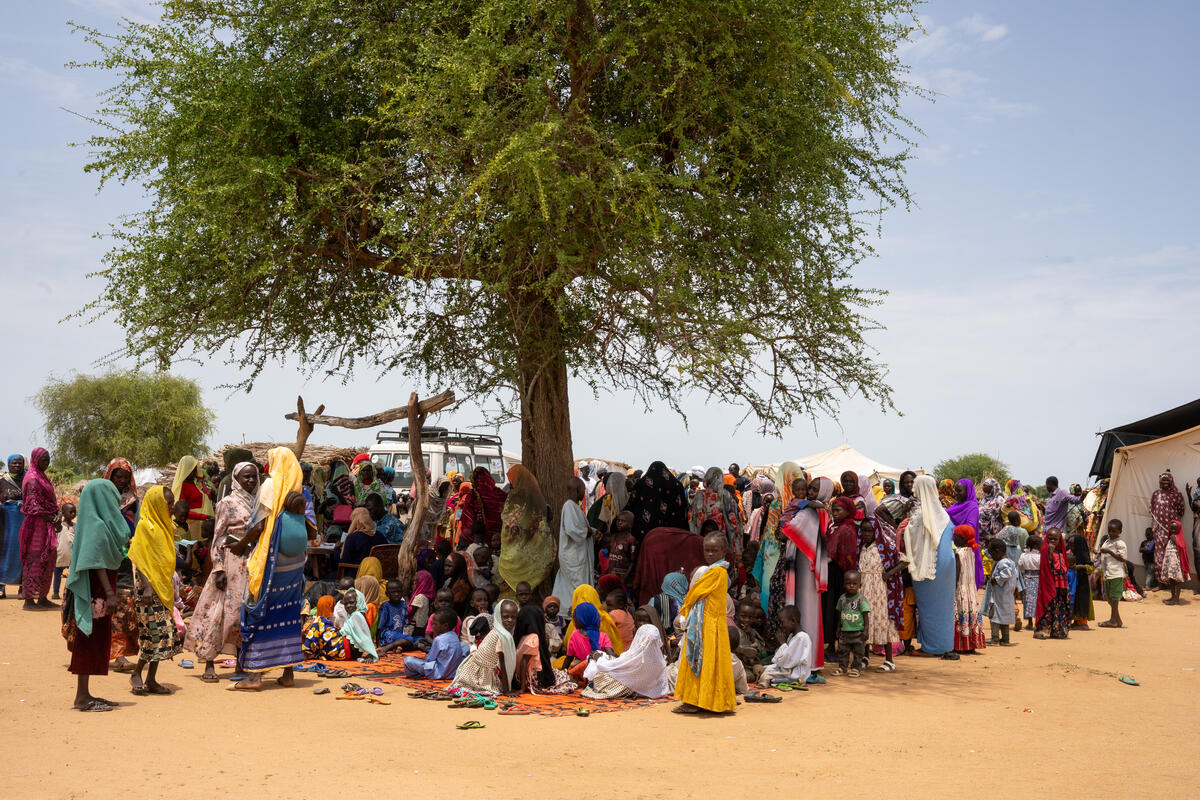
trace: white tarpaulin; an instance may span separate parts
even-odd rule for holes
[[[874,485],[886,478],[890,478],[895,481],[906,468],[896,468],[877,461],[863,454],[848,443],[830,450],[792,460],[801,465],[812,475],[829,477],[836,481],[846,471],[869,475]],[[774,464],[747,468],[752,472],[767,472],[773,479],[780,462]],[[922,469],[913,469],[919,474],[924,474]]]
[[[1146,529],[1151,526],[1149,507],[1151,496],[1158,487],[1160,475],[1169,469],[1181,494],[1189,483],[1195,488],[1200,471],[1200,425],[1173,435],[1117,449],[1114,456],[1107,504],[1101,532],[1106,531],[1109,519],[1120,519],[1123,524],[1123,539],[1127,545],[1129,562],[1140,566],[1139,547]],[[1193,552],[1196,544],[1192,540],[1193,515],[1185,493],[1184,537]],[[1197,570],[1193,564],[1192,573],[1194,579]]]

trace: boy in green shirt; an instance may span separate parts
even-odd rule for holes
[[[834,675],[846,674],[851,677],[858,677],[865,662],[865,651],[866,631],[869,625],[870,604],[859,592],[861,585],[861,577],[858,571],[850,570],[844,574],[844,592],[838,600],[836,607],[838,614],[836,635],[838,667],[833,671]]]

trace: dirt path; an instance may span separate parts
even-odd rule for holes
[[[164,665],[159,678],[178,692],[170,697],[132,697],[120,674],[93,680],[94,692],[124,704],[109,714],[80,714],[69,709],[74,685],[55,613],[23,613],[17,600],[0,601],[0,703],[6,728],[0,795],[13,799],[140,796],[335,797],[365,789],[425,797],[448,790],[519,792],[536,797],[572,797],[585,785],[613,784],[603,792],[644,799],[672,796],[762,796],[781,789],[814,790],[842,798],[922,791],[943,797],[958,789],[980,792],[999,775],[1016,792],[1055,784],[1063,796],[1081,796],[1091,788],[1193,796],[1200,792],[1194,768],[1200,754],[1196,721],[1200,713],[1200,599],[1178,608],[1162,606],[1160,593],[1145,603],[1121,605],[1129,628],[1073,633],[1069,641],[1033,641],[1028,632],[1014,635],[1021,645],[953,663],[900,658],[897,674],[836,679],[808,693],[791,693],[778,706],[743,706],[734,717],[697,719],[670,714],[667,706],[581,718],[499,717],[484,711],[451,710],[387,687],[393,706],[381,707],[313,695],[311,689],[332,682],[298,674],[297,687],[241,696],[199,681],[200,671]],[[474,717],[487,722],[485,730],[457,731],[453,725]],[[1143,685],[1127,687],[1113,676],[1134,675]],[[363,769],[349,778],[345,766],[357,759]],[[1047,784],[1061,774],[1069,783]]]

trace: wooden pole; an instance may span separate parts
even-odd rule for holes
[[[409,452],[413,482],[411,493],[414,503],[412,516],[398,555],[398,578],[405,587],[405,593],[411,591],[417,569],[415,553],[428,508],[429,492],[429,481],[422,451],[422,431],[428,412],[422,411],[422,404],[418,402],[418,397],[415,392],[411,394],[408,406],[408,434]]]

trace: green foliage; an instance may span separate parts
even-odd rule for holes
[[[971,453],[942,461],[935,466],[934,473],[939,480],[949,478],[956,481],[963,478],[970,478],[977,486],[986,478],[995,478],[1003,486],[1010,477],[1009,467],[1004,463],[984,453]]]
[[[689,391],[744,407],[770,432],[800,414],[834,413],[841,395],[856,394],[890,408],[886,371],[863,338],[876,324],[864,314],[884,293],[849,284],[882,210],[910,200],[902,179],[912,128],[899,106],[913,90],[895,51],[914,29],[913,0],[718,0],[583,2],[559,0],[415,0],[173,0],[157,23],[126,22],[118,33],[82,30],[101,53],[91,65],[117,76],[95,117],[102,130],[87,143],[99,179],[141,184],[150,206],[113,227],[103,295],[81,313],[113,315],[128,331],[126,348],[146,362],[167,365],[182,348],[207,356],[225,353],[252,382],[266,362],[298,357],[307,368],[348,377],[360,361],[375,369],[406,371],[433,388],[457,387],[478,401],[524,397],[553,362],[593,388],[630,388],[644,403],[676,404]]]
[[[52,463],[60,472],[95,474],[113,457],[125,457],[136,467],[174,463],[185,454],[200,455],[204,452],[204,439],[212,431],[213,413],[203,405],[199,386],[192,380],[167,374],[130,371],[114,371],[98,376],[77,375],[68,380],[51,378],[33,399],[45,417],[45,428],[50,440]]]

